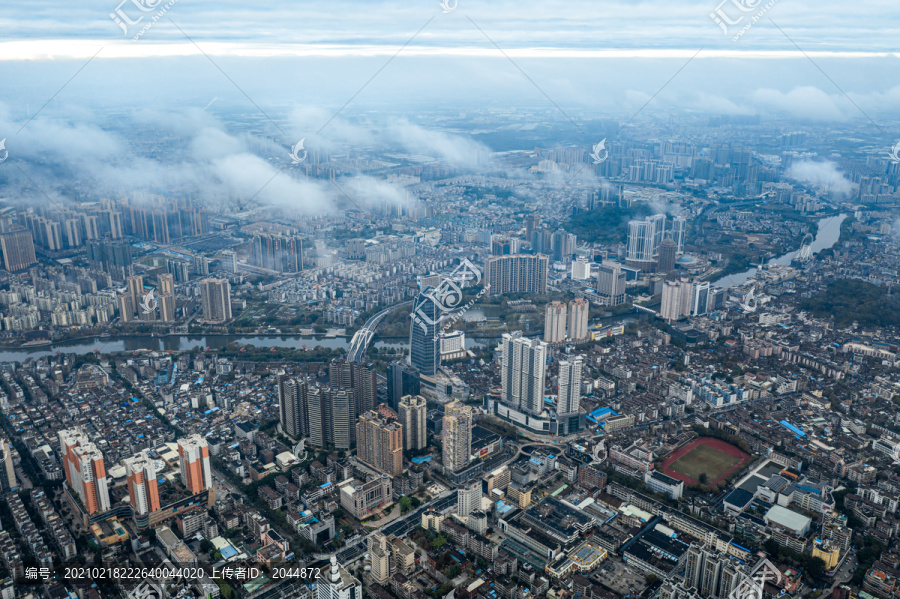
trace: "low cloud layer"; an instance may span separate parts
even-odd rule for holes
[[[813,161],[807,160],[792,164],[786,173],[788,177],[813,187],[827,187],[832,193],[848,195],[853,191],[853,186],[833,161]]]

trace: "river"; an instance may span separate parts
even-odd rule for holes
[[[832,247],[839,241],[842,222],[848,217],[845,213],[837,216],[827,217],[819,220],[817,234],[811,246],[813,254]],[[735,285],[739,285],[754,277],[757,271],[755,267],[741,273],[737,273],[721,278],[713,283],[714,286],[725,288]],[[796,257],[799,248],[777,258],[771,259],[768,264],[790,265],[791,261]]]

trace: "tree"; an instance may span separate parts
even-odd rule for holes
[[[708,477],[706,473],[704,472],[699,474],[698,481],[701,485],[705,485],[708,481]]]
[[[400,499],[399,504],[401,513],[405,513],[409,511],[412,507],[412,500],[409,496],[405,496]]]
[[[447,543],[447,538],[443,535],[438,535],[431,541],[432,549],[436,550],[439,549]]]

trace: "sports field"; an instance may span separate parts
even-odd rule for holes
[[[708,438],[701,438],[672,453],[663,461],[662,470],[665,474],[689,484],[698,484],[701,474],[706,474],[707,485],[715,485],[749,461],[750,456],[736,447],[718,439]]]

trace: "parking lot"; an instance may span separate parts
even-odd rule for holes
[[[639,596],[647,586],[645,574],[636,568],[615,558],[605,560],[600,568],[591,573],[592,578],[617,594],[622,597],[632,597]]]

